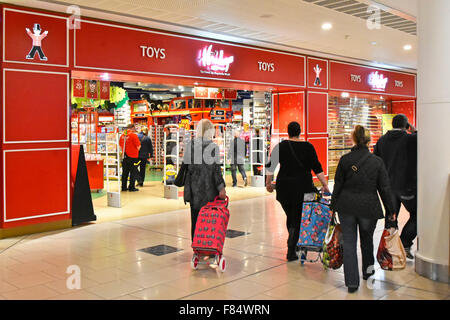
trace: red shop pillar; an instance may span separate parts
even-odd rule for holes
[[[323,169],[325,176],[328,176],[328,92],[315,92],[307,91],[307,140],[314,146]]]
[[[7,7],[2,7],[3,14],[2,31],[4,35],[4,52],[1,65],[2,79],[2,99],[3,105],[1,126],[2,136],[1,142],[2,186],[2,213],[0,219],[0,237],[5,237],[71,227],[70,184],[69,91],[70,78],[69,71],[69,32],[67,28],[67,18],[63,16],[46,14]],[[33,39],[39,33],[46,36],[40,40],[41,46],[37,48]]]

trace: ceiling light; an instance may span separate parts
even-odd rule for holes
[[[378,43],[376,41],[372,41],[371,44],[372,45],[376,45]]]
[[[322,29],[325,30],[330,30],[332,28],[332,24],[327,22],[322,24]]]
[[[404,50],[408,51],[412,49],[412,46],[408,44],[406,45],[404,45],[403,48]]]
[[[348,98],[349,97],[349,93],[348,92],[344,92],[340,95],[344,98]]]

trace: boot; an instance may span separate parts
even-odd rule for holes
[[[412,260],[413,258],[414,260],[414,257],[411,252],[411,247],[405,247],[406,256],[407,258]]]
[[[290,261],[298,260],[298,255],[297,257],[296,249],[298,241],[298,233],[295,228],[288,228],[289,236],[287,243],[288,245],[287,260]]]

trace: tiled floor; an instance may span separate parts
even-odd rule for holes
[[[246,200],[232,201],[230,205],[231,217],[228,228],[248,233],[235,238],[227,238],[224,251],[227,261],[227,271],[222,273],[204,265],[195,271],[191,269],[190,217],[187,209],[158,214],[87,225],[66,230],[33,235],[11,239],[0,240],[0,299],[228,299],[232,300],[253,299],[382,299],[386,300],[435,299],[449,299],[450,291],[449,285],[428,280],[415,274],[413,261],[409,261],[406,270],[390,272],[377,269],[374,283],[362,281],[361,289],[354,294],[347,294],[342,269],[334,271],[324,271],[320,263],[301,265],[297,262],[286,263],[285,258],[287,233],[285,229],[285,216],[273,195]],[[81,289],[69,290],[66,284],[69,276],[66,272],[69,265],[78,265],[81,270]],[[177,252],[158,256],[138,250],[159,245],[165,245],[183,249]],[[376,250],[383,227],[383,221],[379,221],[374,241]],[[406,213],[401,213],[401,226],[405,221]]]

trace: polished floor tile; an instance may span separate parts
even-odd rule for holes
[[[127,205],[119,210],[96,204],[101,219],[97,222],[65,230],[0,240],[0,299],[99,300],[103,299],[134,300],[184,299],[215,300],[264,300],[269,299],[292,300],[403,300],[450,299],[450,285],[428,280],[418,275],[414,269],[414,261],[408,261],[406,269],[398,271],[384,271],[376,264],[376,273],[371,281],[362,281],[358,292],[349,295],[345,286],[343,268],[336,270],[325,270],[320,262],[301,265],[298,261],[286,263],[286,216],[273,195],[265,196],[265,191],[239,188],[231,191],[229,230],[243,231],[235,238],[226,238],[223,254],[227,262],[227,268],[224,273],[207,265],[200,265],[196,271],[191,268],[190,216],[187,207],[179,200],[158,199],[155,206],[164,206],[166,212],[150,210],[145,214],[154,198],[145,199],[145,195],[156,192],[146,185],[147,191],[139,195],[127,195]],[[81,289],[70,290],[67,286],[67,268],[74,265],[80,267]],[[164,244],[181,250],[158,255],[150,254],[139,250]],[[376,252],[385,222],[379,220],[374,237],[374,253]],[[400,214],[400,229],[404,224],[408,214]],[[140,206],[139,212],[128,213],[124,208],[130,209]]]

